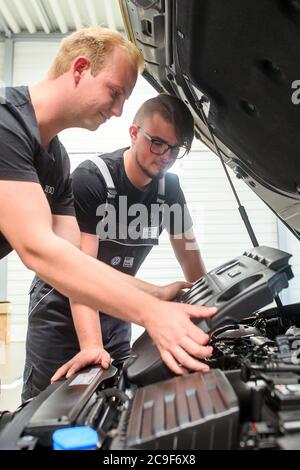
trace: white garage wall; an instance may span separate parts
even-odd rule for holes
[[[284,304],[290,304],[299,302],[300,296],[299,282],[300,272],[300,241],[285,227],[286,226],[279,221],[279,245],[283,247],[282,249],[293,255],[292,256],[290,263],[293,269],[294,277],[290,282],[289,289],[283,291],[282,297]]]
[[[52,40],[50,41],[43,41],[39,42],[35,41],[17,42],[15,43],[14,58],[14,69],[13,82],[14,86],[23,85],[30,85],[37,82],[45,76],[49,68],[53,58],[58,48],[59,41]]]
[[[3,81],[4,63],[4,43],[3,41],[1,42],[0,40],[0,82]]]
[[[176,164],[175,170],[180,176],[183,188],[193,216],[195,229],[207,268],[210,269],[241,253],[251,245],[236,208],[236,204],[218,159],[201,144],[197,141],[190,155]],[[132,96],[125,106],[123,117],[111,120],[94,133],[78,129],[64,131],[61,135],[61,139],[69,152],[73,168],[90,154],[113,150],[128,144],[128,126],[139,104],[157,93],[141,78]],[[57,42],[25,42],[16,44],[14,74],[14,85],[31,84],[43,77],[57,48]],[[8,263],[8,297],[13,302],[12,340],[20,340],[25,339],[27,311],[27,292],[33,274],[25,269],[16,254],[11,254]],[[275,217],[247,187],[235,179],[235,183],[241,198],[248,212],[260,243],[277,247],[277,229]],[[183,277],[168,243],[166,233],[162,237],[160,246],[154,249],[140,271],[139,276],[144,279],[159,284],[168,283]]]

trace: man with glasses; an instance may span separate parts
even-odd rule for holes
[[[177,175],[168,172],[175,162],[189,153],[194,135],[194,123],[191,113],[181,100],[164,93],[143,103],[137,113],[129,130],[131,141],[130,147],[92,158],[79,165],[72,175],[72,182],[77,220],[81,231],[81,250],[126,274],[134,276],[153,247],[158,244],[158,239],[163,229],[167,229],[173,249],[187,281],[186,288],[206,272],[193,232],[192,222]],[[80,304],[72,303],[72,313],[68,300],[40,279],[32,285],[27,342],[27,352],[23,393],[23,400],[30,398],[45,388],[49,384],[51,377],[53,381],[65,375],[70,376],[84,366],[98,363],[107,369],[112,359],[120,360],[130,354],[131,324],[100,312],[100,322],[98,312]],[[174,289],[174,295],[179,291],[174,282]],[[30,372],[35,370],[35,378]]]

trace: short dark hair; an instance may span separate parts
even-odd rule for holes
[[[174,126],[177,138],[179,140],[180,144],[186,146],[190,150],[194,136],[194,120],[191,113],[188,108],[182,100],[174,96],[163,93],[144,102],[137,112],[134,118],[133,123],[138,125],[142,125],[145,119],[153,114],[158,113],[161,117]]]

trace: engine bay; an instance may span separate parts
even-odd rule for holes
[[[85,369],[69,379],[54,383],[32,400],[27,402],[14,413],[2,412],[0,420],[0,449],[51,449],[52,435],[56,430],[78,426],[87,426],[97,431],[98,439],[97,448],[107,450],[144,450],[257,449],[293,449],[299,447],[300,437],[300,336],[299,305],[295,304],[262,309],[286,287],[293,276],[289,263],[290,255],[277,249],[265,247],[256,247],[212,271],[198,281],[186,295],[177,301],[190,301],[206,304],[215,303],[219,309],[215,317],[206,328],[210,335],[210,343],[213,347],[213,354],[207,361],[211,371],[204,373],[197,372],[174,377],[163,363],[155,346],[146,332],[134,343],[131,356],[111,365],[107,371],[95,366]]]

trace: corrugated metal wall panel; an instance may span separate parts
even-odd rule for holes
[[[292,254],[293,252],[293,257],[291,261],[291,265],[294,273],[294,279],[290,282],[290,286],[286,293],[286,303],[291,304],[300,302],[299,275],[300,277],[300,260],[299,243],[296,239],[292,239],[289,243],[286,250]]]
[[[292,304],[293,303],[299,303],[300,299],[299,279],[300,275],[300,243],[298,239],[281,223],[279,223],[279,240],[281,245],[285,251],[289,252],[292,256],[290,263],[292,267],[294,275],[294,279],[290,283],[289,289],[283,292],[283,299],[284,303]]]
[[[4,42],[0,41],[0,82],[3,82],[4,76]]]
[[[31,85],[37,82],[43,78],[47,72],[51,64],[53,58],[57,50],[59,42],[54,40],[52,41],[40,41],[42,42],[33,41],[15,42],[14,63],[14,70],[13,81],[15,86],[27,84],[27,85]]]

